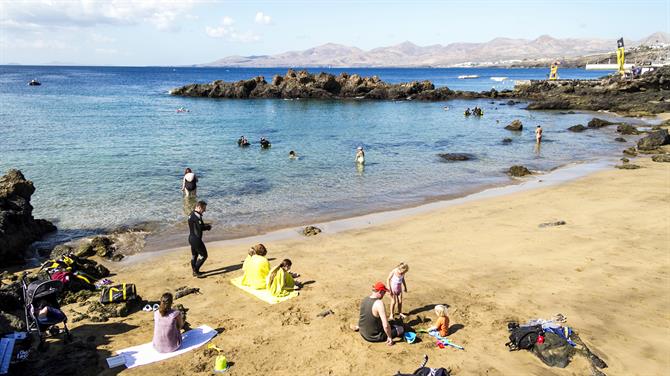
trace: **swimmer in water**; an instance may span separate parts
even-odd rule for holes
[[[294,160],[298,158],[297,154],[292,150],[291,150],[288,155],[289,155],[289,159],[290,159]]]
[[[359,146],[357,149],[355,160],[356,163],[359,164],[365,164],[365,154],[363,148]]]

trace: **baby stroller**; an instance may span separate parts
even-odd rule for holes
[[[414,373],[408,374],[400,373],[399,370],[395,376],[450,376],[450,370],[441,367],[439,368],[434,368],[426,367],[428,360],[428,356],[424,355],[423,361],[419,368],[414,371]]]
[[[26,329],[29,334],[36,333],[40,339],[40,346],[43,344],[46,331],[53,336],[59,334],[60,330],[57,325],[62,322],[64,326],[64,332],[66,336],[66,341],[71,341],[71,336],[67,327],[67,316],[60,310],[59,297],[63,289],[63,282],[56,280],[38,280],[28,284],[25,273],[22,278],[22,283],[26,323]]]

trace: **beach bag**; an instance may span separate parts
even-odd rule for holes
[[[534,346],[537,341],[538,337],[543,334],[543,330],[541,326],[537,325],[538,326],[529,326],[515,327],[511,329],[511,333],[509,337],[509,342],[505,344],[508,346],[510,351],[525,349],[530,349]]]
[[[542,362],[551,367],[565,368],[569,363],[576,350],[568,343],[566,339],[552,332],[546,332],[544,335],[544,343],[535,345],[531,350]]]
[[[114,303],[121,302],[134,299],[137,297],[136,293],[136,289],[134,284],[123,284],[119,285],[111,286],[103,288],[101,292],[100,303]]]

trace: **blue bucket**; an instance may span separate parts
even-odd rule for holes
[[[416,333],[414,332],[406,332],[405,334],[404,332],[404,337],[406,341],[406,342],[410,343],[410,344],[415,342],[416,338]]]

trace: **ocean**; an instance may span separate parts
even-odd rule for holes
[[[209,202],[205,218],[213,223],[212,239],[253,235],[272,229],[411,206],[511,182],[504,172],[510,165],[521,164],[535,171],[547,171],[567,164],[617,156],[626,145],[615,141],[615,130],[610,128],[580,133],[566,132],[567,127],[588,122],[594,114],[524,110],[524,104],[508,105],[502,100],[455,100],[447,102],[390,101],[250,100],[220,100],[169,96],[168,90],[186,84],[221,79],[229,81],[286,73],[286,68],[72,67],[0,66],[0,171],[18,167],[37,188],[32,200],[35,217],[52,220],[59,228],[58,239],[65,240],[143,222],[156,223],[167,239],[180,239],[191,202],[184,201],[179,190],[184,169],[190,166],[199,177],[198,198]],[[437,85],[464,90],[510,89],[516,79],[545,79],[549,69],[486,69],[482,68],[406,69],[307,69],[312,72],[357,73],[364,76],[375,75],[388,82],[431,80]],[[562,68],[561,78],[592,79],[604,73]],[[474,160],[444,163],[437,154],[449,152],[471,153]],[[362,169],[354,164],[356,147],[365,147],[367,164]],[[502,128],[516,118],[524,123],[524,132],[510,132]],[[484,117],[463,117],[465,107],[483,107]],[[544,128],[544,141],[537,151],[533,131],[538,124]],[[251,147],[239,148],[235,141],[243,134],[253,143]],[[273,148],[262,150],[257,146],[260,136],[270,139]],[[461,80],[457,76],[476,74],[478,79]],[[32,78],[42,81],[42,86],[27,86]],[[300,155],[296,161],[288,159],[290,149]],[[187,244],[185,238],[173,241],[175,246]],[[490,77],[509,77],[500,83]],[[182,106],[190,112],[175,112]],[[511,144],[500,142],[509,136]]]

